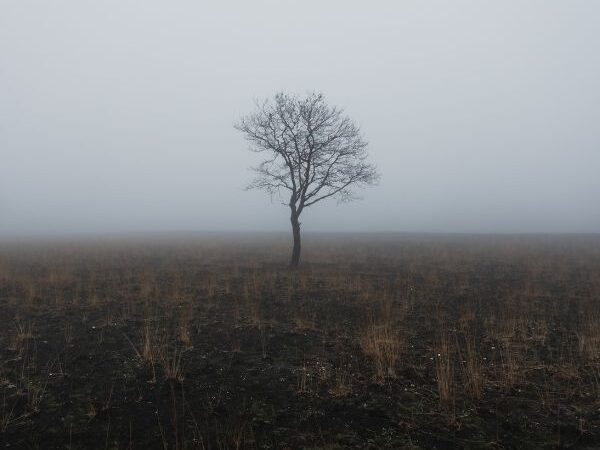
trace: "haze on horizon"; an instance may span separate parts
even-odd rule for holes
[[[289,211],[263,192],[243,190],[252,177],[247,168],[260,161],[231,124],[253,108],[253,102],[282,90],[299,94],[318,90],[360,125],[369,143],[369,155],[382,174],[380,185],[361,192],[362,200],[342,205],[327,201],[306,211],[302,221],[304,231],[518,232],[600,232],[600,26],[600,3],[581,1],[426,2],[280,1],[226,2],[40,1],[9,0],[0,4],[0,235],[186,230],[289,231]]]

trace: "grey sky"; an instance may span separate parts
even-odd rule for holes
[[[338,207],[333,201],[307,210],[301,220],[306,231],[337,230],[480,232],[600,232],[600,3],[591,1],[403,2],[295,1],[185,2],[131,1],[45,1],[5,0],[0,3],[0,234],[172,230],[288,230],[288,211],[263,193],[242,190],[252,176],[246,168],[258,161],[231,123],[253,107],[253,100],[284,90],[302,94],[310,90],[322,91],[360,124],[370,144],[370,155],[382,173],[380,185],[363,192],[363,200]]]

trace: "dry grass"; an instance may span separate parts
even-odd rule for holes
[[[464,348],[458,348],[461,364],[465,391],[469,397],[475,400],[480,399],[483,393],[484,379],[481,357],[478,351],[474,336],[467,336],[465,340],[465,344]]]
[[[374,365],[377,379],[381,381],[388,377],[395,377],[396,373],[396,366],[403,346],[403,342],[399,331],[395,329],[388,316],[377,320],[372,318],[361,334],[360,341],[363,352],[370,357]]]
[[[185,346],[190,347],[192,346],[192,342],[190,332],[189,321],[189,317],[188,313],[183,313],[179,319],[178,332],[178,336],[179,342]]]
[[[317,330],[316,322],[315,321],[314,316],[309,318],[298,315],[295,315],[292,319],[296,330],[300,332],[309,331],[313,331]]]
[[[4,315],[4,333],[0,333],[0,432],[26,439],[27,424],[48,416],[43,409],[56,406],[59,391],[68,385],[81,399],[89,397],[74,380],[91,378],[92,389],[114,383],[95,405],[61,403],[70,424],[89,423],[89,431],[112,420],[111,429],[125,429],[120,420],[123,411],[146,411],[158,418],[139,422],[159,424],[166,448],[277,447],[264,437],[278,426],[278,414],[285,409],[289,430],[319,422],[321,415],[343,410],[359,438],[377,439],[401,423],[403,436],[428,437],[422,442],[467,447],[473,443],[532,446],[527,436],[534,433],[536,441],[578,445],[563,434],[577,428],[577,439],[592,441],[596,437],[595,416],[600,395],[600,319],[597,302],[600,285],[599,248],[559,246],[459,243],[449,241],[406,243],[401,247],[372,243],[375,249],[336,243],[309,248],[306,267],[288,273],[269,251],[246,250],[209,244],[147,249],[141,247],[34,250],[21,249],[0,253],[0,307]],[[319,429],[329,436],[287,442],[287,446],[318,446],[344,435],[345,429]],[[364,415],[383,411],[396,422],[364,431]],[[529,420],[525,433],[508,413],[515,404]],[[500,422],[518,437],[494,434]],[[103,429],[104,442],[118,441],[117,433]],[[399,449],[410,444],[396,436],[392,441]],[[137,439],[146,444],[144,433],[137,431]],[[183,384],[193,397],[183,398]],[[75,440],[84,434],[74,428]],[[374,445],[394,447],[378,440]],[[476,418],[472,411],[487,411]]]
[[[155,352],[152,335],[150,330],[150,326],[147,322],[144,328],[144,335],[142,349],[141,353],[138,352],[138,356],[140,356],[142,360],[153,365],[155,360]]]
[[[596,316],[593,316],[586,319],[576,334],[579,347],[579,352],[586,358],[592,361],[596,361],[600,360],[600,318]]]
[[[335,374],[333,386],[332,385],[328,392],[335,397],[344,397],[350,395],[352,392],[352,381],[350,373],[346,370],[338,369]]]
[[[158,346],[157,353],[157,361],[162,369],[165,380],[181,383],[183,382],[185,377],[184,370],[184,355],[187,350],[174,345],[170,345],[164,341],[162,344]]]
[[[453,351],[448,337],[446,333],[442,333],[438,344],[435,348],[435,368],[437,385],[440,403],[442,405],[447,405],[452,402],[454,394],[454,376]]]
[[[73,328],[71,324],[69,323],[65,323],[63,332],[66,345],[67,344],[71,344],[73,341]]]

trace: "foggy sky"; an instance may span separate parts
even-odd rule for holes
[[[306,210],[301,220],[305,231],[566,232],[600,232],[600,3],[589,1],[406,2],[292,1],[188,2],[172,1],[46,1],[7,0],[0,2],[0,234],[190,230],[288,230],[289,211],[263,192],[243,190],[253,175],[247,169],[259,161],[231,124],[252,109],[254,100],[282,90],[299,94],[320,90],[359,124],[370,144],[369,153],[383,176],[379,185],[362,192],[362,200],[339,206],[332,200]]]

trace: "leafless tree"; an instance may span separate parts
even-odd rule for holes
[[[258,188],[275,195],[289,194],[289,202],[285,203],[290,209],[294,243],[290,265],[295,268],[299,263],[301,247],[300,224],[299,219],[304,209],[328,198],[336,198],[342,202],[355,199],[352,188],[374,184],[379,176],[374,165],[367,162],[367,142],[363,139],[360,129],[338,108],[327,105],[323,94],[312,93],[301,99],[284,93],[278,93],[273,98],[257,103],[255,111],[244,117],[233,126],[243,133],[252,151],[267,154],[266,159],[252,169],[257,173],[249,188]]]

